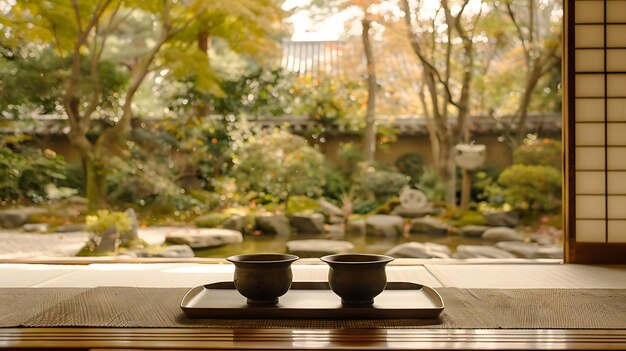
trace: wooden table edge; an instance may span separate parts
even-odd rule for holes
[[[490,349],[505,350],[537,349],[588,350],[626,350],[626,330],[586,329],[334,329],[264,329],[236,328],[232,329],[216,328],[0,328],[0,348],[27,350],[41,349],[126,350],[303,350],[410,350]]]

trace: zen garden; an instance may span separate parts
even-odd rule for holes
[[[562,258],[561,31],[562,3],[549,0],[330,0],[326,1],[234,0],[140,1],[130,0],[0,0],[0,259],[96,256],[124,259],[151,257],[169,258],[222,257],[243,253],[291,253],[305,258],[335,253],[378,253],[400,258],[465,259]]]

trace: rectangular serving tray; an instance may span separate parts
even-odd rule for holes
[[[289,291],[279,298],[279,304],[272,306],[251,306],[246,303],[246,299],[235,289],[234,282],[228,281],[198,286],[189,290],[183,298],[180,306],[187,317],[194,318],[231,319],[436,319],[444,308],[444,303],[441,297],[433,288],[415,283],[403,282],[388,282],[384,291],[375,298],[373,306],[346,307],[341,304],[341,300],[330,288],[327,282],[293,282]]]

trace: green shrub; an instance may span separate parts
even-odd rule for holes
[[[445,184],[441,181],[435,170],[431,168],[427,168],[422,176],[418,185],[418,188],[424,192],[428,200],[432,202],[440,202],[444,201],[446,194],[446,188]]]
[[[96,214],[86,216],[85,222],[87,230],[92,231],[99,235],[103,234],[105,230],[112,227],[116,228],[118,233],[126,232],[132,229],[132,224],[129,216],[123,212],[103,210],[98,210]]]
[[[325,182],[323,188],[323,195],[324,197],[336,200],[341,200],[343,194],[347,192],[349,188],[349,181],[344,177],[340,171],[327,167],[327,168],[324,174],[325,178]]]
[[[422,156],[416,153],[408,152],[399,157],[394,163],[398,171],[408,176],[412,184],[418,183],[420,179],[424,172],[424,160]]]
[[[382,203],[391,197],[398,196],[400,192],[407,184],[407,176],[401,173],[390,171],[377,170],[373,169],[367,169],[360,180],[360,187],[372,193],[377,201],[377,202]]]
[[[562,144],[560,141],[549,139],[526,139],[523,144],[514,151],[513,158],[514,164],[537,165],[550,166],[559,169],[562,167]]]
[[[321,207],[320,203],[316,200],[305,196],[294,196],[289,198],[289,203],[287,207],[289,213],[311,213],[320,211]]]
[[[48,193],[49,185],[53,185],[60,182],[65,179],[64,171],[65,163],[62,157],[56,155],[53,151],[48,149],[43,152],[37,148],[20,145],[14,145],[10,147],[0,142],[0,199],[7,200],[28,200],[32,202],[39,203],[46,201],[49,198]]]
[[[244,193],[252,191],[259,193],[260,198],[269,195],[281,200],[286,200],[289,196],[298,195],[304,195],[314,197],[320,196],[325,182],[324,175],[325,163],[324,156],[316,149],[310,146],[304,138],[277,129],[271,132],[264,132],[249,136],[234,143],[233,162],[233,167],[230,174],[236,181],[239,191]]]
[[[507,203],[509,203],[516,209],[524,211],[540,211],[555,212],[560,209],[561,203],[561,189],[562,181],[561,172],[553,167],[549,166],[525,165],[512,165],[505,169],[499,176],[498,181],[502,187]]]
[[[229,218],[232,216],[226,213],[215,212],[213,213],[208,213],[200,216],[195,219],[195,226],[203,228],[216,228]]]
[[[472,225],[485,225],[483,213],[476,211],[466,210],[468,211],[461,211],[452,217],[452,221],[453,225],[460,228],[465,226]]]

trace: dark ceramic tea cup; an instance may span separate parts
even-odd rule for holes
[[[385,288],[387,281],[385,268],[388,263],[395,259],[389,256],[373,254],[335,254],[321,257],[321,260],[330,266],[328,279],[331,290],[340,297],[343,305],[370,305],[374,303],[374,298],[380,294]]]
[[[260,254],[245,254],[227,257],[227,260],[235,265],[234,282],[236,288],[240,294],[247,298],[247,304],[264,305],[270,305],[278,303],[278,298],[286,293],[289,289],[291,285],[293,276],[291,269],[291,264],[300,258],[298,256],[287,254],[279,254],[264,253]]]

